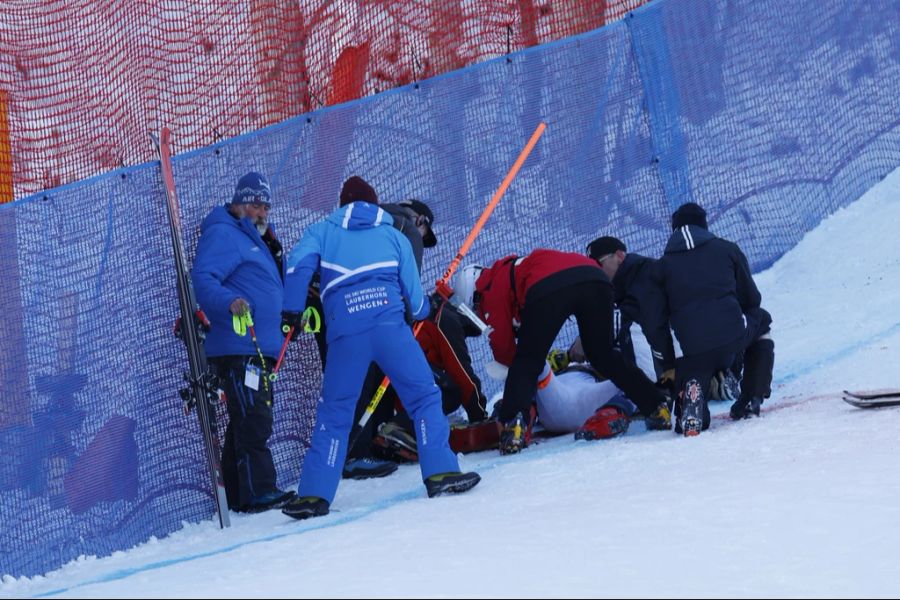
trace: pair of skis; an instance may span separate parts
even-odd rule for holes
[[[189,386],[179,391],[187,414],[195,406],[204,443],[204,451],[210,483],[220,527],[225,528],[231,526],[220,460],[221,453],[217,430],[215,406],[219,398],[217,380],[209,369],[203,344],[204,328],[208,323],[199,308],[192,285],[181,232],[181,213],[175,187],[171,156],[171,131],[165,126],[158,137],[151,136],[159,156],[163,186],[165,191],[167,212],[176,270],[176,281],[181,319],[180,332],[188,353],[189,369],[184,378]]]
[[[856,407],[863,408],[876,408],[900,405],[900,389],[887,390],[868,392],[853,392],[844,390],[843,400],[848,403]]]

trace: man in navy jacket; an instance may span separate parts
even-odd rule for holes
[[[763,399],[769,396],[774,358],[774,345],[769,335],[771,316],[761,306],[761,295],[753,280],[747,258],[735,243],[716,237],[708,231],[705,211],[695,203],[685,203],[672,216],[673,231],[660,262],[667,299],[669,320],[684,355],[676,361],[676,391],[681,395],[676,411],[676,431],[687,436],[697,435],[709,426],[710,420],[708,405],[709,383],[714,373],[729,368],[744,351],[745,381],[740,397],[732,408],[732,417],[739,418],[758,413]]]

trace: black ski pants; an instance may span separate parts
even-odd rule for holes
[[[662,394],[637,366],[627,364],[621,353],[613,348],[613,286],[600,281],[588,281],[564,286],[552,293],[536,299],[527,298],[521,314],[521,324],[518,332],[516,353],[507,375],[499,418],[503,422],[513,419],[519,411],[526,416],[536,394],[537,382],[553,343],[568,318],[575,316],[585,355],[593,367],[599,372],[603,373],[633,401],[644,415],[651,415],[666,399]]]
[[[230,510],[254,505],[260,497],[276,490],[276,473],[272,456],[267,444],[273,429],[273,382],[268,382],[268,388],[262,380],[268,373],[261,373],[257,391],[244,385],[248,363],[260,367],[259,357],[254,356],[209,357],[208,362],[218,376],[225,394],[229,420],[225,432],[221,463],[227,500]],[[266,364],[271,369],[275,362],[271,357],[266,357]]]
[[[728,344],[705,352],[683,356],[676,359],[675,366],[676,377],[675,386],[676,393],[675,412],[676,419],[680,418],[682,411],[682,403],[687,391],[687,387],[695,384],[699,386],[702,391],[703,416],[702,421],[702,429],[708,429],[711,419],[708,405],[711,379],[717,371],[731,367],[744,344],[742,337]]]
[[[766,399],[770,396],[774,365],[774,343],[770,336],[771,316],[765,309],[757,308],[746,315],[745,349],[743,355],[743,373],[741,389],[741,398],[748,400],[755,397]]]

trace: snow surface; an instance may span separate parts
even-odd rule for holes
[[[6,578],[0,585],[0,597],[423,597],[645,596],[692,597],[895,597],[900,595],[900,433],[900,407],[861,411],[840,401],[839,390],[900,386],[900,234],[900,172],[899,168],[857,202],[831,216],[769,270],[756,276],[766,307],[773,314],[776,349],[776,384],[762,419],[732,423],[723,417],[728,405],[715,404],[713,427],[697,438],[686,439],[669,432],[647,432],[638,421],[623,438],[598,442],[576,442],[567,435],[535,445],[516,457],[500,457],[495,451],[461,457],[462,467],[480,472],[483,482],[468,494],[427,500],[416,466],[402,466],[396,475],[380,480],[342,482],[330,516],[296,523],[276,511],[258,515],[232,515],[233,528],[221,531],[213,521],[187,525],[173,535],[103,559],[83,558],[40,578]]]

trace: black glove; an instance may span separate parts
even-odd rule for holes
[[[281,313],[282,319],[282,332],[285,336],[293,326],[294,332],[292,335],[292,339],[298,339],[303,329],[304,324],[303,314],[299,312],[288,311],[284,311]]]
[[[470,403],[470,405],[464,407],[470,424],[480,422],[485,420],[489,417],[486,411],[486,408],[488,401],[487,397],[482,393],[476,393],[476,398],[473,398],[474,402]]]
[[[438,293],[434,291],[429,297],[430,307],[430,311],[427,320],[434,320],[446,300]]]
[[[675,369],[666,369],[659,377],[655,385],[656,387],[665,397],[667,405],[671,407],[676,396],[675,383]]]

